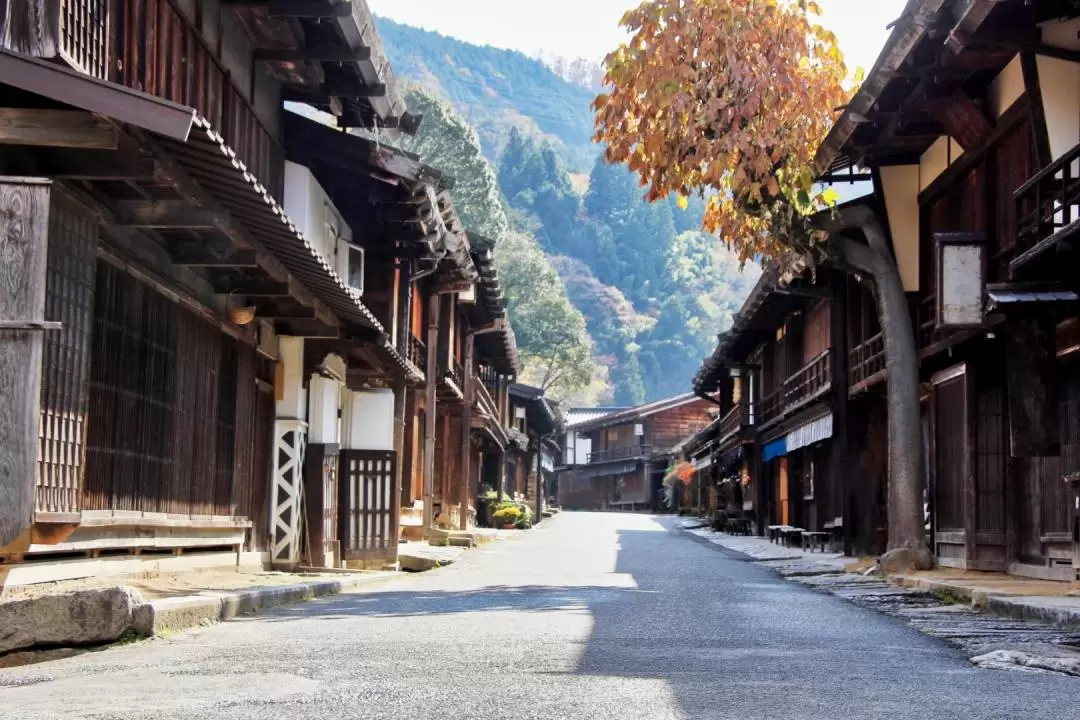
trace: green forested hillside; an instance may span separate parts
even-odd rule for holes
[[[396,74],[414,79],[451,101],[456,109],[477,131],[489,159],[498,158],[512,127],[554,144],[565,162],[575,171],[586,171],[599,150],[592,144],[593,124],[589,107],[594,95],[592,91],[563,79],[541,62],[517,52],[473,45],[436,33],[398,24],[380,17],[377,27]]]
[[[379,27],[396,74],[410,77],[427,90],[409,89],[409,109],[426,115],[419,136],[409,148],[455,177],[454,198],[467,226],[499,240],[503,248],[496,251],[520,342],[530,360],[530,380],[551,382],[550,367],[563,367],[555,377],[563,395],[585,402],[595,400],[634,404],[686,392],[702,358],[706,356],[760,274],[756,266],[741,270],[733,255],[714,237],[699,233],[704,202],[695,199],[683,210],[673,200],[647,204],[634,175],[624,167],[605,164],[599,148],[590,144],[592,92],[559,78],[540,62],[517,53],[473,45],[380,19]],[[592,362],[582,362],[586,346]]]

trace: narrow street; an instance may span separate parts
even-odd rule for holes
[[[1071,718],[1080,704],[1080,683],[1061,676],[972,669],[959,653],[894,619],[780,580],[767,571],[673,531],[676,520],[633,515],[566,513],[514,538],[470,553],[461,563],[426,574],[395,579],[368,591],[295,606],[189,633],[0,672],[0,716],[15,718],[511,718],[859,718]]]

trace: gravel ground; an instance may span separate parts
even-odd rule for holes
[[[781,579],[765,569],[671,531],[677,520],[628,515],[564,513],[530,531],[471,553],[452,567],[382,583],[369,590],[285,608],[165,640],[154,640],[27,667],[0,671],[0,718],[32,718],[438,718],[442,720],[488,718],[641,718],[942,719],[1075,717],[1080,703],[1080,683],[1069,677],[976,669],[953,647],[916,631],[903,621]]]

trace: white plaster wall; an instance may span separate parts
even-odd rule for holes
[[[276,405],[277,417],[306,420],[307,399],[303,383],[303,355],[304,339],[299,337],[278,336],[278,359],[282,366],[278,373],[280,380],[280,387],[276,388],[278,399]]]
[[[1080,64],[1042,56],[1037,56],[1038,71],[1049,135],[1052,156],[1055,160],[1080,142]],[[1080,49],[1078,34],[1080,30],[1080,19],[1067,22],[1052,22],[1044,24],[1041,28],[1044,42],[1063,48]]]
[[[1024,93],[1023,79],[1019,56],[1017,54],[1007,66],[994,80],[991,84],[988,96],[988,109],[995,120],[1001,117]]]
[[[914,165],[886,166],[880,169],[890,232],[892,237],[898,268],[905,291],[914,292],[919,291],[919,209],[918,196],[920,189],[921,167]]]
[[[394,397],[392,389],[376,389],[365,391],[345,391],[345,399],[342,416],[341,444],[343,449],[359,450],[390,451],[394,450],[394,416]]]
[[[340,382],[318,375],[312,375],[309,384],[309,421],[308,442],[312,444],[336,444],[340,443],[339,432],[339,402],[342,386]]]
[[[920,159],[919,170],[919,190],[924,190],[954,162],[962,151],[960,144],[946,136],[942,136],[924,152]]]

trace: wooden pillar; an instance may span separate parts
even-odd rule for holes
[[[438,384],[437,369],[437,356],[440,298],[436,292],[432,291],[428,300],[427,360],[426,367],[425,434],[424,452],[423,515],[423,533],[427,536],[433,523],[434,479],[437,388]]]
[[[19,540],[19,547],[10,548],[17,554],[28,546],[35,505],[35,486],[42,369],[46,265],[51,187],[49,180],[26,178],[0,178],[0,499],[0,549]]]
[[[438,474],[439,497],[442,513],[449,517],[450,490],[452,470],[451,463],[452,428],[451,415],[448,407],[440,414],[440,435],[442,440],[439,455],[439,462],[440,470]]]
[[[841,498],[841,515],[843,519],[844,553],[849,556],[853,553],[853,538],[854,522],[851,485],[853,474],[849,472],[848,416],[849,394],[849,352],[847,340],[847,289],[846,276],[835,272],[832,276],[832,285],[835,289],[831,299],[830,338],[833,397],[833,435],[830,459],[830,487],[835,491],[839,491]],[[835,516],[835,500],[830,498],[830,509],[833,517],[818,520],[831,522]]]
[[[390,537],[398,538],[400,519],[400,509],[402,504],[404,475],[405,437],[405,428],[407,413],[409,390],[404,377],[400,377],[394,381],[394,446],[395,460],[394,469],[395,475],[391,490],[391,528]]]
[[[461,442],[460,481],[458,498],[459,506],[459,529],[465,531],[468,527],[468,511],[471,499],[471,421],[474,398],[473,366],[474,362],[474,335],[470,332],[463,337],[464,353],[462,388],[463,399],[461,417]]]
[[[417,388],[405,388],[405,406],[403,416],[403,434],[402,453],[399,457],[399,463],[402,467],[400,472],[399,507],[411,507],[416,498],[413,486],[416,469],[415,459],[417,440],[415,436],[415,426],[418,410],[417,395],[419,391]]]
[[[504,447],[497,450],[496,483],[496,502],[501,502],[506,485],[507,451]]]

